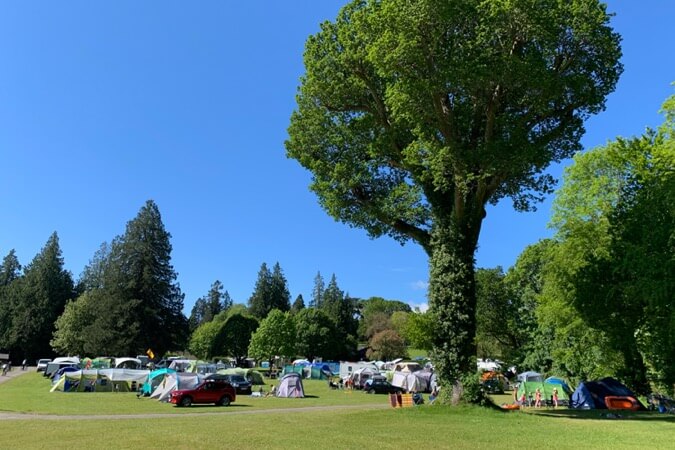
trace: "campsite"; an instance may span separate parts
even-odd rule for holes
[[[241,396],[228,408],[200,405],[189,408],[178,408],[146,398],[139,398],[132,392],[71,393],[49,392],[44,378],[33,371],[22,373],[15,368],[13,374],[0,384],[0,431],[5,442],[14,442],[18,448],[44,448],[47,442],[51,448],[101,448],[101,442],[107,442],[106,448],[220,448],[225,441],[232,448],[285,448],[314,445],[317,436],[332,443],[335,448],[400,448],[400,440],[413,438],[419,448],[493,448],[498,441],[501,448],[550,448],[551,435],[555,437],[555,448],[607,447],[609,442],[613,448],[672,448],[675,417],[656,413],[627,412],[622,419],[610,419],[597,410],[556,410],[501,412],[477,407],[456,408],[438,405],[423,405],[412,408],[390,408],[385,396],[374,396],[361,392],[330,389],[324,380],[303,379],[306,395],[303,399]]]

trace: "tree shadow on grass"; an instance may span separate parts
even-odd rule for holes
[[[661,421],[675,424],[675,415],[671,414],[665,414],[649,411],[602,410],[604,409],[586,410],[565,409],[530,411],[527,412],[538,416],[556,418],[563,418],[587,420],[620,420],[643,421]]]

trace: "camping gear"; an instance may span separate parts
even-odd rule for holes
[[[150,397],[156,399],[161,402],[168,402],[173,391],[179,389],[191,389],[200,384],[203,379],[201,375],[195,373],[183,372],[177,372],[168,372],[164,378],[150,395]]]
[[[647,409],[638,401],[634,393],[624,385],[611,377],[607,377],[600,380],[580,383],[574,392],[571,399],[570,406],[577,409],[607,409],[605,398],[609,396],[620,397],[631,397],[635,399],[638,404],[638,409],[643,410]]]
[[[640,405],[638,401],[633,397],[627,396],[605,396],[605,403],[608,409],[613,410],[631,410],[636,411],[640,409]]]
[[[276,391],[276,397],[289,398],[304,398],[304,389],[302,381],[302,377],[296,373],[288,373],[282,377],[279,383],[278,389]]]

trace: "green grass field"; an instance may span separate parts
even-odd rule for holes
[[[0,447],[39,448],[189,449],[212,448],[294,448],[315,446],[345,449],[418,447],[423,448],[613,448],[672,448],[675,441],[675,417],[649,413],[624,415],[622,419],[606,419],[597,412],[550,410],[531,413],[517,411],[508,413],[472,407],[456,408],[426,405],[403,409],[387,408],[387,396],[373,396],[358,392],[348,393],[330,390],[325,382],[307,381],[304,386],[309,399],[287,399],[239,397],[231,407],[200,406],[182,409],[148,399],[137,399],[133,393],[49,393],[49,382],[36,374],[28,374],[0,385]],[[7,418],[8,414],[21,414],[19,419]]]

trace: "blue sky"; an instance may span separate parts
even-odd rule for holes
[[[284,141],[299,78],[303,72],[302,56],[305,39],[317,31],[320,21],[334,18],[344,1],[308,0],[228,2],[222,1],[156,1],[77,2],[29,1],[0,3],[0,258],[14,248],[22,264],[30,263],[53,231],[58,232],[67,269],[77,277],[101,243],[123,233],[125,225],[149,198],[158,203],[167,230],[172,234],[173,262],[185,297],[185,312],[219,278],[236,302],[245,303],[250,295],[262,262],[282,264],[293,299],[301,293],[307,302],[317,270],[327,279],[335,272],[340,288],[357,297],[379,296],[425,306],[428,274],[427,256],[414,244],[402,246],[387,237],[371,241],[363,230],[336,223],[322,211],[308,187],[310,174],[285,156]],[[672,21],[675,16],[675,2],[660,0],[609,0],[615,29],[622,34],[625,71],[615,92],[608,98],[606,111],[588,120],[584,147],[598,146],[617,136],[633,136],[662,122],[658,111],[664,99],[675,92]],[[508,201],[487,210],[476,260],[480,267],[511,266],[524,247],[552,234],[546,227],[550,213],[550,198],[534,213],[514,213]],[[558,177],[564,164],[550,169]]]

